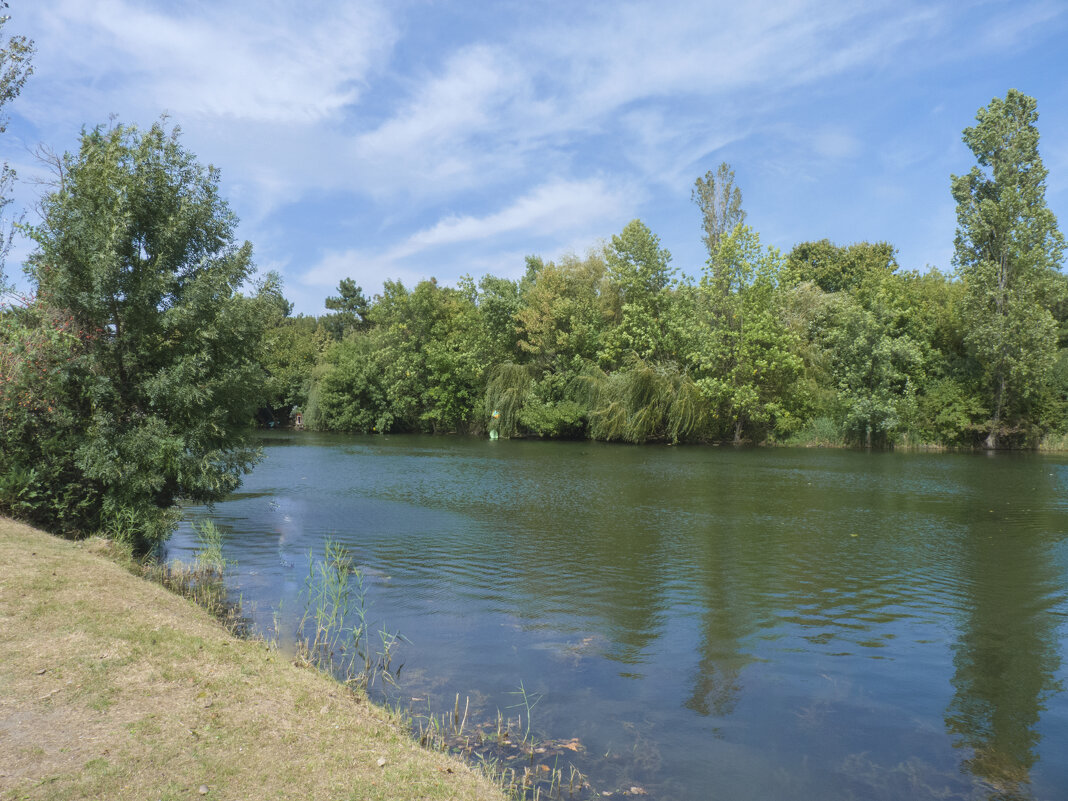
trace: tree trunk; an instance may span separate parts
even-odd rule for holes
[[[742,440],[743,420],[740,414],[736,419],[733,444],[737,445],[741,444]]]
[[[985,448],[989,450],[993,450],[997,448],[998,434],[1000,427],[1001,417],[1005,391],[1006,387],[1006,380],[1003,372],[1000,377],[998,393],[993,418],[991,424],[991,429],[984,443]]]

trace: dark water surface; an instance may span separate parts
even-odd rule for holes
[[[1068,799],[1068,667],[1068,459],[1062,456],[911,454],[808,450],[691,448],[414,437],[355,437],[294,433],[265,436],[265,458],[234,498],[216,506],[212,516],[226,531],[225,555],[236,562],[230,580],[265,631],[278,610],[283,648],[299,613],[310,550],[319,559],[327,536],[347,544],[366,575],[371,619],[411,640],[402,646],[401,698],[438,711],[452,708],[456,692],[471,699],[472,717],[490,718],[517,704],[516,688],[543,694],[532,715],[534,733],[543,738],[578,738],[585,748],[571,759],[600,793],[639,787],[657,799]],[[171,556],[188,559],[193,543],[187,523],[171,542]],[[191,508],[190,521],[208,513]]]

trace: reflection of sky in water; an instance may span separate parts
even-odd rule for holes
[[[1054,457],[876,454],[850,452],[605,446],[591,443],[491,442],[463,439],[281,436],[268,439],[267,456],[236,497],[215,507],[214,518],[227,530],[226,555],[237,562],[232,581],[265,629],[281,604],[283,642],[298,618],[310,551],[318,559],[327,536],[344,542],[364,572],[373,620],[406,636],[404,692],[448,706],[456,692],[472,697],[473,713],[491,716],[513,703],[517,685],[545,694],[535,714],[535,728],[552,737],[579,737],[589,748],[578,760],[608,790],[636,783],[663,798],[986,798],[988,784],[1007,797],[1055,797],[1068,786],[1068,772],[1059,755],[1068,745],[1068,704],[1058,682],[1065,678],[1065,505],[1068,465]],[[172,540],[172,556],[188,556],[192,541],[187,526]]]

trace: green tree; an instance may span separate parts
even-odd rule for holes
[[[837,416],[849,440],[869,446],[893,443],[893,436],[908,424],[916,402],[917,376],[922,374],[922,350],[910,336],[892,331],[887,309],[881,304],[868,309],[850,294],[836,293],[828,296],[816,324],[818,341],[825,351],[836,393]]]
[[[613,367],[622,365],[631,352],[642,360],[662,361],[673,354],[669,335],[672,279],[675,271],[670,267],[671,253],[660,246],[659,238],[640,220],[635,219],[626,225],[619,235],[614,235],[604,254],[608,276],[617,294],[615,327],[606,331],[599,357],[604,365]]]
[[[369,326],[367,318],[369,302],[362,290],[350,277],[340,280],[337,296],[326,297],[325,307],[335,312],[331,315],[323,315],[322,322],[325,329],[336,339],[342,339],[348,332],[364,330]]]
[[[1045,203],[1046,170],[1038,153],[1036,100],[1011,89],[1004,100],[996,98],[977,113],[977,124],[964,130],[963,139],[979,162],[966,175],[952,176],[952,194],[958,205],[954,263],[966,289],[961,309],[966,342],[980,365],[991,417],[985,447],[995,448],[1006,434],[1026,427],[1028,408],[1049,380],[1057,355],[1057,325],[1050,311],[1064,244],[1054,216]]]
[[[844,247],[834,245],[827,238],[819,241],[799,243],[791,251],[786,260],[786,274],[790,283],[795,285],[805,282],[811,282],[825,292],[849,291],[855,289],[866,280],[874,276],[876,280],[895,271],[898,267],[895,250],[889,243],[883,242],[874,243],[862,242]]]
[[[516,316],[521,306],[519,284],[515,281],[486,274],[478,283],[477,305],[488,340],[491,358],[495,363],[516,358],[518,351],[518,334],[516,324]]]
[[[793,332],[783,321],[778,296],[783,261],[777,249],[761,247],[758,235],[747,226],[738,226],[720,242],[714,257],[710,258],[701,282],[705,329],[690,360],[698,377],[696,382],[713,406],[713,413],[726,428],[735,442],[741,442],[744,433],[763,435],[776,428],[787,432],[793,427],[792,390],[802,369],[799,344]]]
[[[584,260],[570,255],[557,263],[542,264],[540,260],[528,261],[529,273],[524,279],[519,308],[514,317],[518,336],[517,345],[520,354],[543,370],[556,372],[575,371],[584,363],[596,358],[606,324],[606,300],[604,295],[606,266],[601,254],[591,253]]]
[[[400,281],[385,281],[383,292],[368,309],[369,328],[334,344],[327,352],[318,382],[312,393],[314,414],[309,414],[315,427],[363,432],[420,431],[439,433],[469,430],[481,417],[485,371],[491,344],[476,304],[477,290],[470,278],[462,279],[458,288],[442,287],[434,279],[424,280],[409,292]]]
[[[305,409],[315,369],[331,338],[325,327],[314,317],[300,315],[291,318],[292,304],[283,296],[281,276],[271,270],[258,282],[255,294],[247,301],[259,306],[263,316],[265,327],[258,359],[266,372],[267,384],[263,404],[256,414],[260,424],[288,423],[295,409]]]
[[[714,257],[722,238],[731,233],[737,225],[745,223],[746,213],[741,207],[742,199],[741,191],[734,183],[735,177],[734,172],[727,163],[722,162],[714,175],[710,170],[701,178],[696,179],[691,199],[701,208],[702,218],[703,239],[710,258]]]
[[[38,245],[28,264],[41,307],[70,316],[72,330],[84,336],[85,343],[63,373],[59,400],[73,421],[72,449],[50,453],[49,458],[95,490],[98,501],[67,522],[80,532],[104,531],[146,549],[170,534],[177,499],[211,502],[235,489],[258,455],[244,435],[262,395],[263,372],[256,358],[264,327],[264,303],[250,303],[237,290],[253,272],[250,244],[235,245],[236,218],[218,192],[218,170],[203,166],[180,144],[179,131],[157,124],[145,131],[125,126],[84,132],[79,153],[63,156],[64,182],[42,202],[43,224],[27,230]],[[69,510],[55,509],[50,515],[57,520]]]
[[[19,95],[26,80],[34,72],[31,61],[34,51],[34,46],[32,41],[23,36],[11,36],[0,50],[0,136],[6,132],[7,118],[2,114],[2,109]],[[11,203],[10,193],[16,176],[14,171],[5,161],[0,167],[0,219],[4,218]],[[0,227],[0,294],[6,290],[5,262],[11,246],[14,230],[13,226],[5,224]],[[0,32],[10,19],[9,15],[0,15]]]

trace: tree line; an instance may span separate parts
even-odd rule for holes
[[[1044,197],[1046,173],[1038,156],[1035,100],[1013,91],[984,108],[964,135],[978,166],[951,181],[958,212],[955,274],[901,270],[889,243],[805,242],[782,255],[747,225],[740,191],[727,164],[697,180],[692,196],[701,209],[708,258],[697,276],[680,275],[656,235],[638,219],[583,256],[527,260],[522,278],[466,277],[449,287],[429,278],[410,288],[391,280],[371,299],[350,279],[342,280],[322,317],[294,316],[276,274],[255,282],[251,245],[235,240],[237,219],[219,192],[219,173],[183,147],[179,129],[161,122],[146,129],[118,124],[84,130],[77,151],[48,159],[55,179],[40,203],[38,223],[14,222],[36,245],[24,268],[34,291],[19,298],[0,276],[0,511],[71,536],[103,531],[145,550],[166,539],[176,521],[178,500],[212,502],[232,492],[257,459],[252,424],[288,423],[298,409],[314,429],[360,432],[457,432],[635,442],[933,443],[958,446],[1027,447],[1068,427],[1068,284],[1060,268],[1064,244]],[[18,94],[31,71],[32,42],[11,36],[0,50],[0,107]],[[13,173],[3,165],[0,211],[5,210]]]
[[[387,280],[382,293],[370,299],[348,278],[325,303],[333,313],[319,317],[287,316],[283,301],[265,339],[263,356],[272,395],[264,413],[282,422],[296,408],[313,429],[367,432],[455,432],[647,442],[720,442],[1033,447],[1068,427],[1068,280],[1060,269],[1065,244],[1044,198],[1046,171],[1039,156],[1036,102],[1015,90],[981,110],[963,137],[978,161],[968,174],[950,178],[958,213],[954,272],[903,270],[890,243],[809,241],[784,254],[764,244],[747,221],[733,171],[725,164],[697,180],[692,196],[701,209],[708,258],[697,276],[680,275],[656,235],[638,219],[587,254],[549,261],[529,256],[521,279],[464,277],[453,288],[428,279],[411,288]]]

